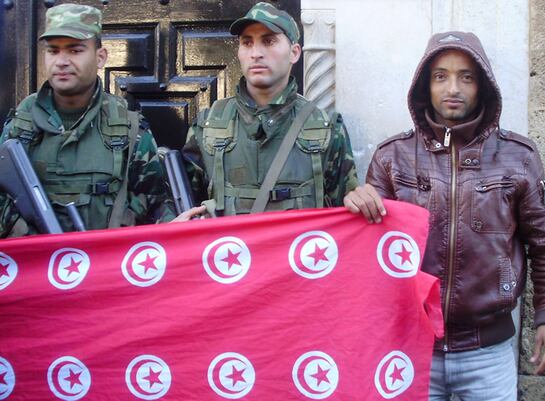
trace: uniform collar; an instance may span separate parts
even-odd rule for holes
[[[290,103],[294,96],[296,96],[298,87],[294,77],[290,76],[289,80],[287,85],[281,93],[271,100],[267,106],[260,108],[258,106],[249,93],[247,89],[246,79],[242,76],[237,87],[237,99],[246,107],[256,110],[260,109],[264,110],[288,103]]]
[[[36,103],[32,110],[33,119],[36,125],[43,131],[58,134],[63,132],[62,120],[56,110],[53,98],[53,89],[47,80],[38,91]],[[97,78],[95,91],[84,114],[77,125],[83,128],[83,130],[78,129],[78,131],[83,131],[86,126],[93,120],[99,112],[102,96],[102,83],[99,77]]]

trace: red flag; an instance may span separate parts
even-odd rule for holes
[[[425,210],[409,204],[387,202],[389,213],[382,224],[370,225],[360,216],[353,215],[341,208],[254,215],[112,230],[31,237],[0,242],[0,399],[17,400],[207,400],[237,399],[252,400],[426,400],[434,334],[443,335],[437,279],[417,270],[423,258],[429,216]]]

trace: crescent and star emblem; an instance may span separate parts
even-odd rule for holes
[[[412,237],[402,232],[390,231],[382,236],[377,247],[377,259],[382,269],[389,275],[396,278],[404,278],[413,277],[418,271],[421,259],[420,252],[418,246]]]
[[[218,239],[207,245],[203,253],[202,258],[203,267],[208,275],[214,280],[223,284],[231,284],[240,281],[249,271],[251,264],[251,253],[244,241],[236,237],[231,236],[227,236]]]
[[[290,266],[296,274],[308,279],[316,279],[321,278],[329,274],[333,270],[337,263],[338,257],[338,247],[333,237],[329,234],[323,231],[309,231],[298,236],[291,244],[288,257]]]
[[[15,386],[15,374],[13,368],[9,362],[9,361],[4,358],[0,357],[0,401],[8,398],[12,392]]]
[[[128,388],[133,395],[140,399],[147,400],[156,400],[164,396],[168,391],[171,384],[172,378],[169,366],[159,357],[152,355],[140,355],[131,361],[126,370],[125,380]]]
[[[300,356],[296,361],[293,367],[292,376],[294,383],[299,392],[308,398],[315,399],[324,399],[330,396],[336,390],[339,380],[339,371],[337,366],[332,357],[325,353],[320,351],[310,351]]]
[[[58,398],[64,401],[75,401],[84,397],[90,389],[91,383],[91,376],[87,367],[79,359],[69,356],[63,356],[54,361],[48,368],[47,377],[49,387],[52,393]]]
[[[166,253],[163,247],[159,243],[147,242],[141,242],[131,247],[123,259],[121,268],[124,276],[132,285],[140,287],[149,287],[159,282],[165,273],[167,264]]]
[[[18,267],[16,262],[8,255],[0,251],[0,290],[2,290],[10,285],[15,279],[17,275],[18,271]]]
[[[50,258],[48,270],[48,278],[51,284],[57,288],[63,290],[73,289],[82,283],[90,268],[90,259],[86,252],[75,248],[63,248],[54,252]]]
[[[240,354],[232,352],[227,352],[219,355],[213,359],[209,366],[208,373],[208,381],[210,386],[215,393],[224,398],[231,399],[238,399],[243,397],[249,393],[252,389],[256,379],[255,371],[250,361],[244,356]]]
[[[414,377],[414,367],[410,359],[405,353],[396,350],[391,352],[382,359],[377,368],[375,374],[375,386],[383,398],[388,399],[396,397],[407,390],[412,384]]]

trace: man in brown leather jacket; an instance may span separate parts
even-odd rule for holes
[[[543,167],[534,142],[513,132],[500,129],[501,95],[488,59],[478,38],[470,33],[448,32],[432,36],[424,56],[418,66],[408,96],[408,105],[414,124],[414,129],[391,138],[379,145],[369,167],[366,184],[349,193],[344,200],[345,206],[354,213],[361,213],[372,223],[379,223],[386,214],[381,198],[405,201],[422,206],[430,211],[430,231],[422,270],[439,277],[446,336],[435,344],[430,385],[430,400],[449,400],[451,394],[456,394],[464,401],[516,400],[516,365],[511,345],[515,330],[511,314],[524,287],[527,258],[531,261],[535,311],[534,324],[537,329],[535,349],[532,361],[537,364],[536,373],[545,373],[545,359],[540,355],[545,342],[545,216]]]

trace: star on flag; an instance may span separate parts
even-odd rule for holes
[[[9,263],[4,265],[5,264],[0,263],[0,278],[4,276],[9,277],[10,277],[9,273],[7,269],[9,268]]]
[[[325,261],[329,260],[325,254],[326,250],[327,252],[328,247],[321,248],[316,244],[315,243],[315,247],[314,251],[306,256],[310,257],[314,259],[314,266],[316,266],[321,260]]]
[[[223,261],[227,263],[228,265],[228,270],[234,265],[238,265],[240,266],[241,264],[238,258],[241,252],[235,253],[232,252],[231,249],[228,248],[228,254],[225,258],[221,259]]]
[[[316,379],[317,383],[316,385],[318,386],[324,381],[328,383],[330,383],[329,378],[328,380],[327,373],[328,373],[330,369],[322,369],[322,368],[318,363],[317,367],[317,371],[316,373],[311,375],[311,377],[313,377]]]
[[[145,274],[151,269],[158,270],[158,268],[156,267],[154,262],[157,257],[158,256],[156,256],[152,258],[150,255],[151,254],[146,254],[146,258],[143,262],[139,263],[139,265],[144,267],[144,274]]]
[[[409,262],[411,264],[412,264],[411,260],[411,256],[412,252],[408,251],[405,247],[403,243],[400,245],[402,246],[402,250],[401,251],[396,253],[396,255],[400,256],[401,260],[401,264],[402,266],[405,262]]]
[[[77,262],[76,261],[72,256],[70,259],[70,264],[64,268],[64,269],[68,271],[68,276],[73,273],[80,273],[79,269],[79,265],[80,265],[82,261],[81,260]]]
[[[82,372],[76,373],[71,369],[69,369],[70,375],[64,378],[65,380],[70,382],[70,389],[72,389],[76,384],[82,385],[81,381],[80,380],[80,376]]]
[[[238,381],[246,383],[246,381],[243,376],[243,373],[246,369],[237,370],[235,366],[233,364],[232,367],[232,372],[231,374],[226,376],[228,378],[232,380],[232,385],[234,387]]]
[[[150,366],[149,369],[148,376],[143,377],[143,380],[145,380],[149,382],[149,388],[151,389],[154,384],[163,384],[159,377],[162,372],[161,370],[157,371],[153,371],[153,370]]]
[[[396,383],[398,380],[402,382],[404,382],[404,380],[402,374],[402,373],[405,368],[398,368],[396,364],[394,362],[394,367],[393,371],[390,376],[392,379],[392,385]]]

